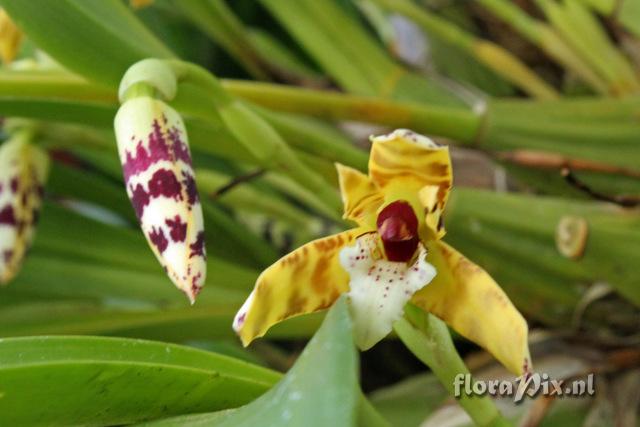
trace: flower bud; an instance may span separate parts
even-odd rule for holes
[[[18,272],[27,251],[31,245],[42,202],[43,188],[48,172],[48,155],[40,149],[30,144],[23,136],[18,134],[0,146],[0,284],[8,283]]]
[[[115,129],[126,189],[143,231],[154,253],[175,285],[185,292],[192,304],[204,284],[206,272],[206,258],[202,209],[199,200],[185,126],[179,114],[164,102],[147,96],[128,99],[120,108],[115,119]]]

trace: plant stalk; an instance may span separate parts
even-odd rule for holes
[[[293,88],[279,85],[227,80],[222,82],[223,86],[233,94],[271,109],[315,116],[330,120],[353,120],[399,127],[406,127],[421,132],[443,136],[469,143],[474,141],[481,124],[481,115],[463,108],[434,106],[425,104],[393,101],[387,99],[361,96],[345,95],[337,92],[321,91]]]
[[[512,27],[522,36],[545,52],[548,56],[556,61],[568,70],[574,73],[598,93],[607,94],[611,92],[607,82],[598,75],[585,60],[568,45],[551,26],[541,21],[532,18],[517,5],[505,0],[479,0],[480,4]]]
[[[511,425],[500,413],[490,398],[486,396],[470,396],[463,393],[456,397],[454,382],[459,375],[470,375],[470,372],[457,352],[446,324],[435,316],[424,312],[416,307],[408,305],[405,311],[405,317],[394,323],[394,330],[402,341],[415,356],[431,369],[451,396],[455,397],[476,425],[482,427],[494,427]]]
[[[217,111],[210,111],[212,115],[221,118],[225,125],[237,140],[243,144],[254,156],[261,166],[269,169],[274,168],[282,171],[293,179],[302,183],[316,194],[318,198],[335,211],[337,216],[341,210],[342,204],[337,191],[315,172],[308,168],[306,164],[300,160],[283,139],[271,126],[248,106],[240,102],[226,91],[216,78],[203,68],[190,63],[179,61],[168,61],[179,81],[185,81],[190,82],[209,91]]]

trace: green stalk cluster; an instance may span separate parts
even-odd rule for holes
[[[554,160],[551,165],[546,162],[540,163],[520,164],[530,168],[555,169],[558,175],[562,165],[577,163],[587,172],[602,175],[597,181],[603,185],[603,190],[617,192],[620,175],[629,184],[624,188],[637,189],[638,164],[637,136],[640,131],[636,117],[640,109],[640,98],[609,99],[591,98],[542,101],[512,100],[492,100],[483,111],[474,111],[334,93],[246,82],[226,81],[225,86],[229,91],[247,100],[280,111],[292,111],[332,120],[355,120],[386,125],[390,127],[406,127],[424,133],[448,138],[461,143],[507,155],[524,150],[549,156]],[[560,188],[569,189],[567,184],[559,182]],[[535,187],[537,182],[528,182]]]
[[[507,0],[479,0],[481,5],[508,24],[522,36],[545,52],[548,56],[566,69],[572,72],[599,94],[610,94],[610,89],[606,81],[598,75],[584,59],[578,54],[573,49],[561,36],[556,30],[546,23],[530,16],[518,6]]]
[[[539,77],[526,65],[505,49],[498,45],[489,41],[480,39],[474,35],[459,28],[455,25],[423,8],[419,7],[409,0],[372,0],[377,4],[390,11],[402,14],[412,19],[429,33],[452,45],[456,46],[470,54],[481,63],[485,65],[532,96],[541,99],[553,99],[558,97],[556,90]]]
[[[188,81],[206,90],[214,103],[217,111],[210,111],[208,116],[220,117],[225,126],[229,131],[254,157],[259,165],[268,169],[274,168],[287,174],[293,179],[305,184],[311,190],[317,194],[319,200],[323,201],[327,206],[339,212],[341,203],[337,193],[324,179],[305,165],[295,154],[276,130],[247,105],[230,96],[213,75],[198,66],[180,61],[169,61],[169,65],[179,81]]]
[[[638,37],[640,37],[640,3],[634,0],[582,0],[582,3],[594,10],[600,14],[618,21],[626,30]]]
[[[270,80],[269,74],[265,69],[264,64],[253,44],[243,24],[223,0],[180,0],[171,2],[172,6],[181,12],[206,34],[243,66],[252,77],[261,80]]]
[[[571,46],[593,69],[603,79],[609,84],[611,92],[617,95],[622,95],[640,92],[640,81],[628,60],[610,40],[602,27],[590,11],[578,0],[565,0],[561,3],[551,0],[535,0],[553,26]]]
[[[390,96],[399,99],[431,102],[436,104],[462,106],[462,101],[438,83],[407,70],[389,58],[382,47],[365,31],[357,21],[332,0],[328,1],[300,0],[261,0],[263,4],[304,48],[321,67],[336,83],[349,92],[364,95]]]
[[[603,308],[596,305],[589,310],[586,321],[601,327],[613,324],[627,328],[634,328],[640,303],[640,292],[636,286],[635,267],[640,260],[640,236],[637,232],[640,216],[631,211],[605,204],[535,196],[498,193],[457,188],[448,206],[445,221],[448,228],[447,241],[459,248],[470,258],[482,265],[493,275],[516,305],[529,316],[552,326],[570,326],[576,308],[591,284],[604,281],[631,304],[621,304],[617,316],[612,316]],[[587,224],[584,244],[573,258],[566,258],[558,249],[559,228],[561,220],[567,217],[582,218]]]

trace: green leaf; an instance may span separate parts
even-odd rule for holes
[[[350,320],[345,299],[341,298],[329,312],[322,326],[301,355],[295,365],[277,386],[250,404],[228,414],[215,413],[211,414],[176,418],[151,423],[146,425],[167,427],[174,426],[232,426],[236,427],[261,425],[270,426],[280,425],[313,427],[318,426],[355,426],[359,399],[357,380],[357,354],[353,344]]]
[[[16,0],[2,0],[2,5],[17,24],[36,44],[64,66],[90,79],[107,85],[116,86],[128,67],[139,60],[149,57],[167,58],[174,56],[135,16],[120,0],[32,0],[28,1]]]
[[[378,389],[369,396],[371,402],[393,425],[402,426],[411,426],[418,425],[448,399],[448,393],[432,373],[413,376],[385,388]]]
[[[213,411],[243,405],[268,390],[280,376],[275,372],[224,356],[191,348],[147,341],[92,337],[37,337],[33,338],[6,339],[0,342],[0,425],[41,425],[56,426],[79,425],[113,425],[193,412]]]
[[[88,171],[55,162],[52,165],[49,179],[47,185],[47,190],[60,197],[88,202],[101,206],[120,215],[123,219],[127,219],[132,224],[136,223],[134,212],[128,199],[123,185],[119,185],[115,182],[90,170]],[[105,152],[100,154],[111,154]]]

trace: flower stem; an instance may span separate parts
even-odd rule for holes
[[[458,375],[470,375],[469,371],[457,352],[445,323],[433,315],[424,312],[416,307],[409,305],[405,311],[405,317],[395,323],[394,330],[409,350],[432,370],[450,395],[455,397],[477,426],[507,426],[511,425],[500,413],[489,397],[485,396],[470,396],[463,393],[459,396],[455,396],[454,381]]]
[[[233,136],[249,150],[262,167],[282,171],[314,192],[319,199],[336,213],[336,219],[341,209],[341,202],[337,191],[321,176],[307,167],[305,163],[301,161],[276,130],[248,106],[229,94],[216,78],[206,70],[194,64],[180,61],[168,61],[179,81],[192,83],[208,91],[217,111],[209,111],[210,116],[217,114]]]
[[[358,426],[375,427],[390,427],[389,422],[381,415],[363,394],[360,399],[358,418]]]
[[[310,115],[330,120],[354,120],[399,127],[407,127],[419,132],[443,136],[469,143],[474,142],[482,120],[481,115],[465,108],[436,106],[416,103],[392,101],[387,99],[363,96],[346,95],[335,92],[312,90],[287,87],[282,85],[226,80],[222,85],[230,92],[237,96],[271,109]]]

